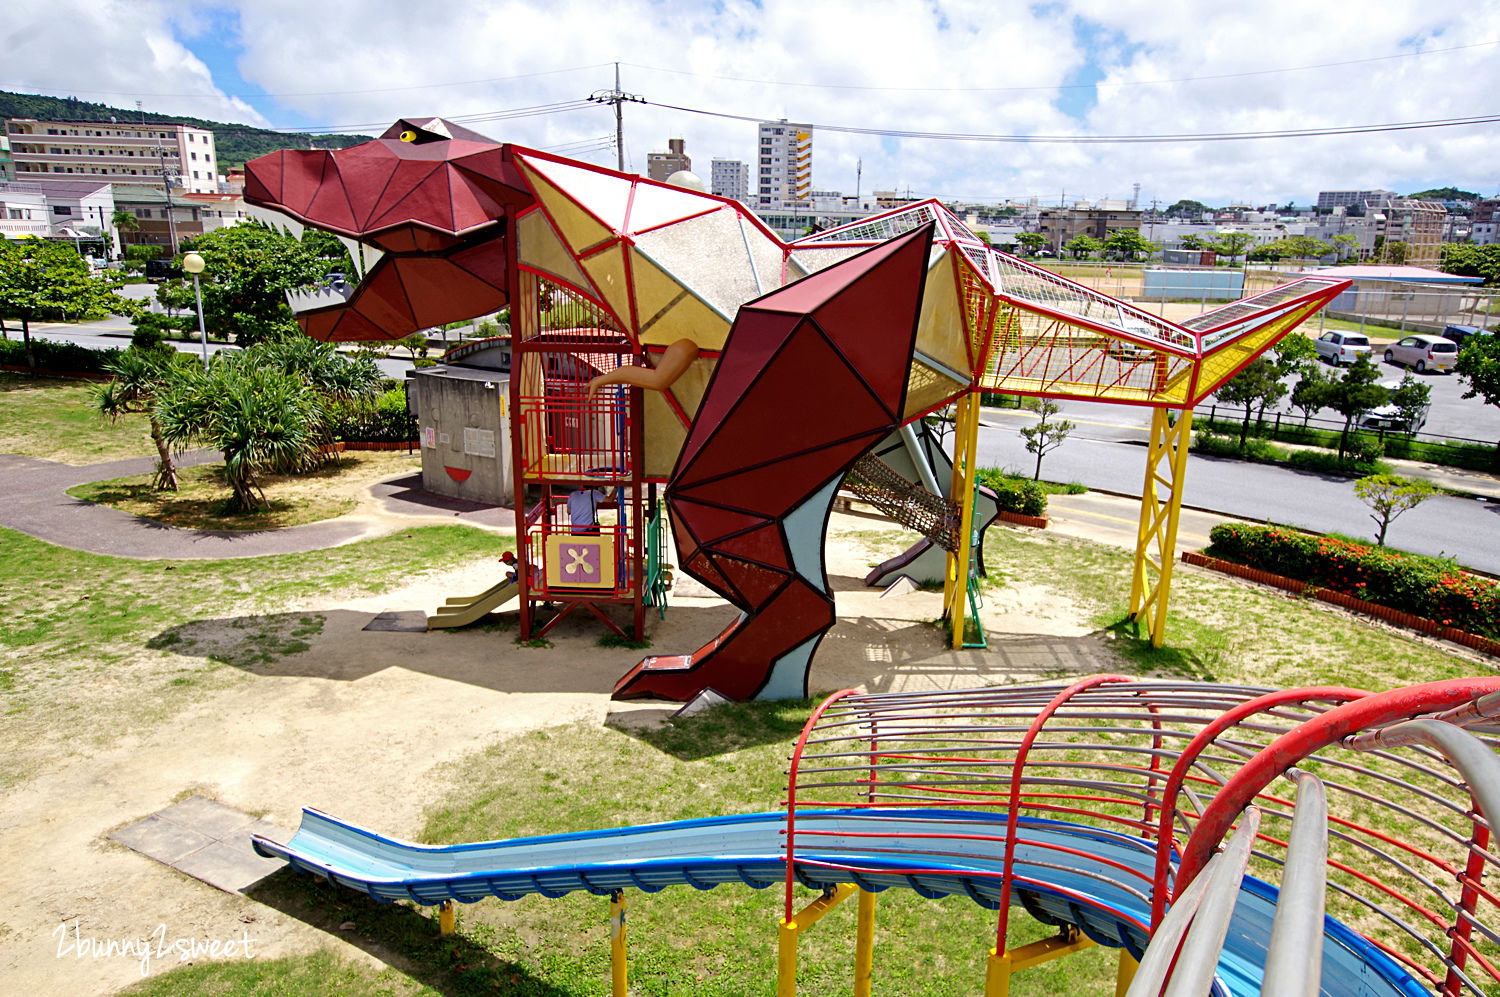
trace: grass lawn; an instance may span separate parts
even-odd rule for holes
[[[401,471],[419,469],[419,461],[401,452],[358,452],[341,455],[339,462],[295,475],[261,475],[257,477],[271,508],[247,513],[229,508],[232,496],[221,465],[206,465],[179,470],[179,492],[159,491],[151,489],[151,473],[84,484],[68,490],[69,495],[174,526],[193,529],[256,530],[285,527],[337,517],[355,509],[355,494],[376,480]]]
[[[736,704],[685,722],[632,732],[574,724],[537,731],[452,763],[447,782],[455,788],[428,810],[419,840],[441,844],[551,833],[777,808],[783,796],[786,758],[814,702]],[[1003,566],[990,583],[1002,587],[1008,579],[1046,584],[1055,596],[1079,604],[1114,641],[1122,671],[1271,686],[1338,684],[1374,689],[1484,672],[1477,662],[1306,601],[1192,569],[1175,572],[1167,647],[1153,649],[1123,622],[1130,553],[1056,535],[990,530],[987,564]],[[431,911],[405,903],[379,905],[359,894],[284,872],[257,888],[256,899],[332,933],[351,930],[392,968],[377,973],[321,954],[257,965],[211,964],[161,975],[128,992],[137,994],[390,993],[601,995],[608,992],[607,900],[588,895],[459,906],[459,935],[442,939]],[[655,995],[772,995],[780,891],[723,887],[705,893],[680,889],[628,895],[632,993]],[[924,900],[909,891],[890,890],[878,899],[875,990],[886,995],[946,995],[979,992],[996,916],[963,899]],[[802,993],[850,994],[854,906],[846,903],[808,933],[799,949]],[[1113,993],[1115,953],[1097,948],[1017,975],[1010,991],[1019,996]],[[1011,945],[1043,937],[1051,930],[1023,916],[1013,918]]]
[[[0,453],[9,453],[80,465],[133,457],[155,457],[156,453],[144,416],[131,414],[114,424],[100,416],[92,404],[94,382],[29,376],[0,371]]]

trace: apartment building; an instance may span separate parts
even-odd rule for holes
[[[218,164],[212,131],[173,124],[122,124],[110,122],[74,122],[13,118],[5,121],[5,137],[9,141],[15,180],[26,182],[90,182],[161,186],[164,170],[172,186],[185,192],[216,193]]]
[[[647,154],[647,175],[649,179],[665,182],[672,174],[682,171],[691,171],[691,160],[685,151],[685,139],[675,138],[668,141],[668,152],[653,152]]]
[[[1489,245],[1500,243],[1500,199],[1489,199],[1476,202],[1470,217],[1469,239],[1476,245]]]
[[[811,191],[812,145],[813,125],[796,123],[782,119],[774,122],[761,122],[759,126],[756,202],[757,208],[776,208],[807,200]]]
[[[1087,235],[1102,241],[1115,231],[1123,230],[1140,231],[1142,212],[1138,209],[1129,207],[1127,201],[1107,200],[1091,204],[1080,202],[1071,208],[1044,208],[1038,213],[1037,231],[1046,238],[1048,248],[1057,253],[1070,240],[1079,235]]]
[[[1334,208],[1362,208],[1367,202],[1378,201],[1395,197],[1396,193],[1386,190],[1347,190],[1345,191],[1325,191],[1319,192],[1315,208],[1322,212],[1327,212]]]
[[[733,199],[748,205],[751,197],[749,164],[740,160],[715,157],[712,161],[710,184],[710,189],[713,194]]]

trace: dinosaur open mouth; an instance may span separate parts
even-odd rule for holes
[[[307,224],[285,212],[264,204],[246,203],[246,209],[251,218],[271,229],[300,241],[305,230],[310,227],[325,231],[339,239],[348,251],[354,273],[346,274],[344,280],[334,280],[315,287],[307,287],[287,292],[287,300],[294,313],[299,315],[333,306],[346,304],[353,296],[369,272],[385,254],[381,249],[366,244],[347,235]]]

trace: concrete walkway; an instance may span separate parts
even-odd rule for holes
[[[67,489],[83,483],[147,473],[154,469],[154,458],[138,458],[84,466],[75,466],[29,457],[0,454],[0,525],[57,545],[98,554],[141,559],[199,559],[255,557],[329,548],[426,522],[460,522],[492,529],[514,529],[512,510],[437,496],[420,491],[420,474],[414,473],[377,483],[370,488],[371,502],[356,512],[335,519],[280,529],[236,531],[197,530],[177,528],[66,495]],[[211,450],[182,453],[177,464],[183,467],[217,462],[222,456]]]

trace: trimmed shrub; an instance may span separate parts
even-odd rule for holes
[[[101,373],[120,356],[121,350],[115,348],[97,350],[68,342],[32,338],[32,350],[38,369],[68,373]],[[24,342],[20,339],[0,340],[0,364],[26,366],[28,361]]]
[[[335,404],[329,412],[329,431],[335,440],[366,442],[408,442],[417,437],[417,419],[407,411],[405,388],[399,386],[384,392],[372,406],[347,403]]]
[[[1453,560],[1414,555],[1335,537],[1313,536],[1286,528],[1225,523],[1215,526],[1210,533],[1209,555],[1306,582],[1309,586],[1329,589],[1481,636],[1500,640],[1500,583],[1464,572]]]
[[[980,468],[976,475],[979,483],[989,488],[997,495],[999,510],[1037,517],[1044,517],[1047,506],[1047,493],[1039,483],[1027,478],[1006,474],[993,468]]]
[[[1321,473],[1352,477],[1365,477],[1373,474],[1390,473],[1390,466],[1378,459],[1360,459],[1357,452],[1340,461],[1336,453],[1318,450],[1299,450],[1292,453],[1286,462],[1291,466],[1300,469]]]

